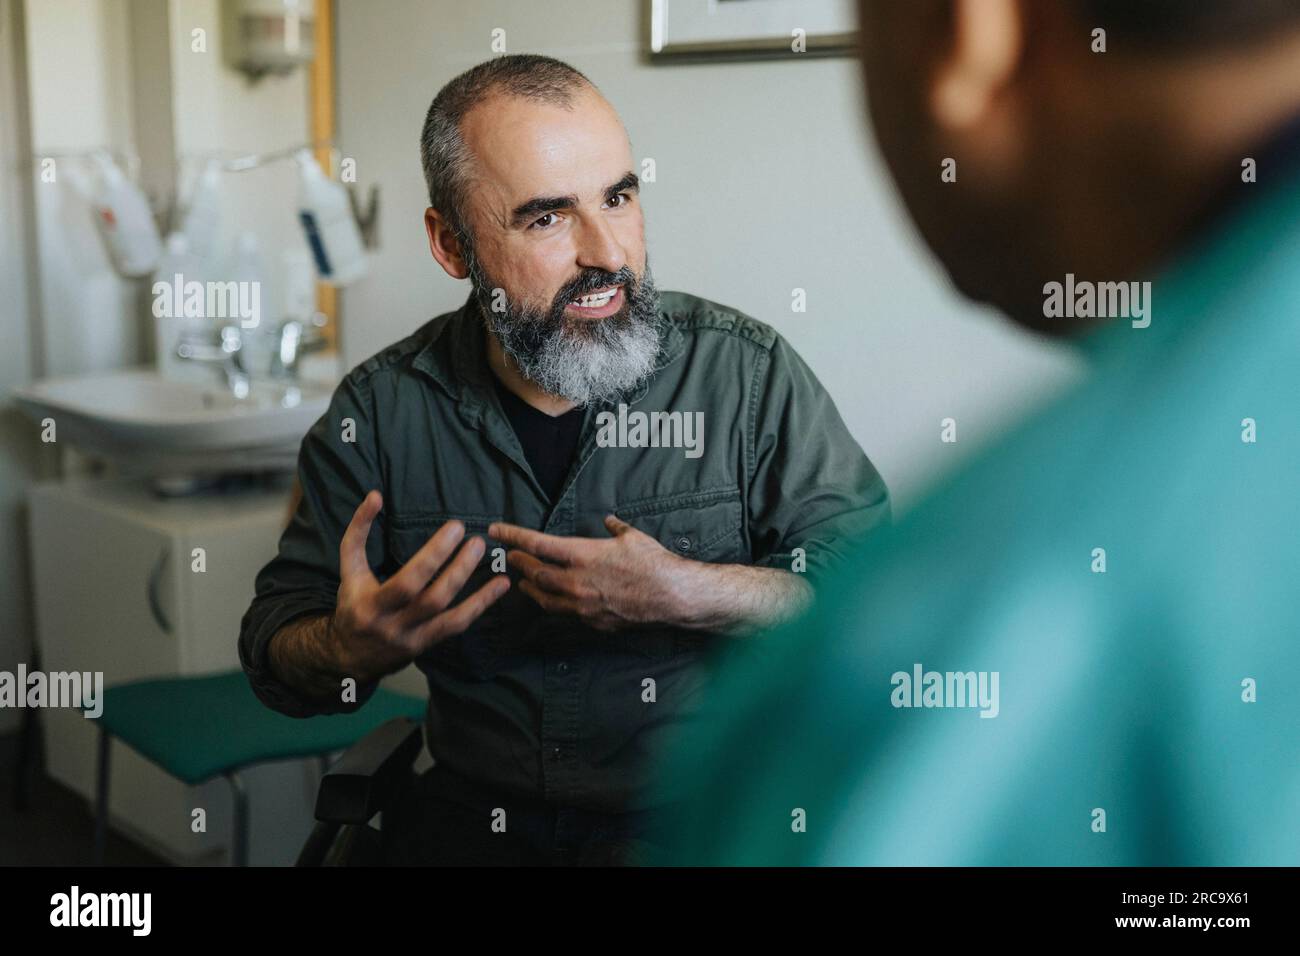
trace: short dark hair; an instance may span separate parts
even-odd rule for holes
[[[468,239],[465,219],[464,190],[470,153],[461,134],[460,122],[471,109],[491,95],[500,93],[569,106],[576,91],[583,87],[595,88],[585,75],[566,63],[549,57],[531,54],[502,55],[481,63],[455,77],[439,91],[428,110],[421,134],[421,158],[431,206],[446,216],[461,239]]]
[[[1102,27],[1115,36],[1131,38],[1151,47],[1170,46],[1192,46],[1253,40],[1292,23],[1300,23],[1300,0],[1072,0],[1084,20],[1091,26]]]

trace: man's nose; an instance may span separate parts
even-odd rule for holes
[[[607,272],[617,272],[626,265],[626,256],[622,246],[615,236],[612,227],[600,217],[583,225],[578,242],[577,255],[577,263],[580,267],[601,269]]]

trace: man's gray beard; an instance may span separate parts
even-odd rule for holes
[[[641,383],[654,371],[660,336],[659,297],[648,262],[641,280],[626,266],[614,274],[589,270],[579,281],[561,289],[549,312],[504,301],[494,301],[493,289],[503,288],[486,276],[470,250],[465,250],[474,292],[487,327],[524,377],[546,392],[581,405],[604,402]],[[600,288],[622,283],[626,303],[614,316],[593,320],[569,320],[564,312],[567,301]]]

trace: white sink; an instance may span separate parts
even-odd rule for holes
[[[239,398],[221,384],[216,374],[192,382],[163,379],[152,366],[72,377],[46,379],[13,391],[14,400],[35,420],[54,419],[57,442],[67,442],[81,451],[154,473],[217,472],[293,468],[302,437],[327,408],[334,386],[331,382],[314,380],[289,383],[253,381],[247,397]]]

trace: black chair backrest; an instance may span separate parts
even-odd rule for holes
[[[410,773],[421,744],[420,724],[411,718],[399,717],[386,722],[349,748],[321,779],[314,815],[318,821],[343,825],[364,825],[382,810],[391,805],[405,779]]]

